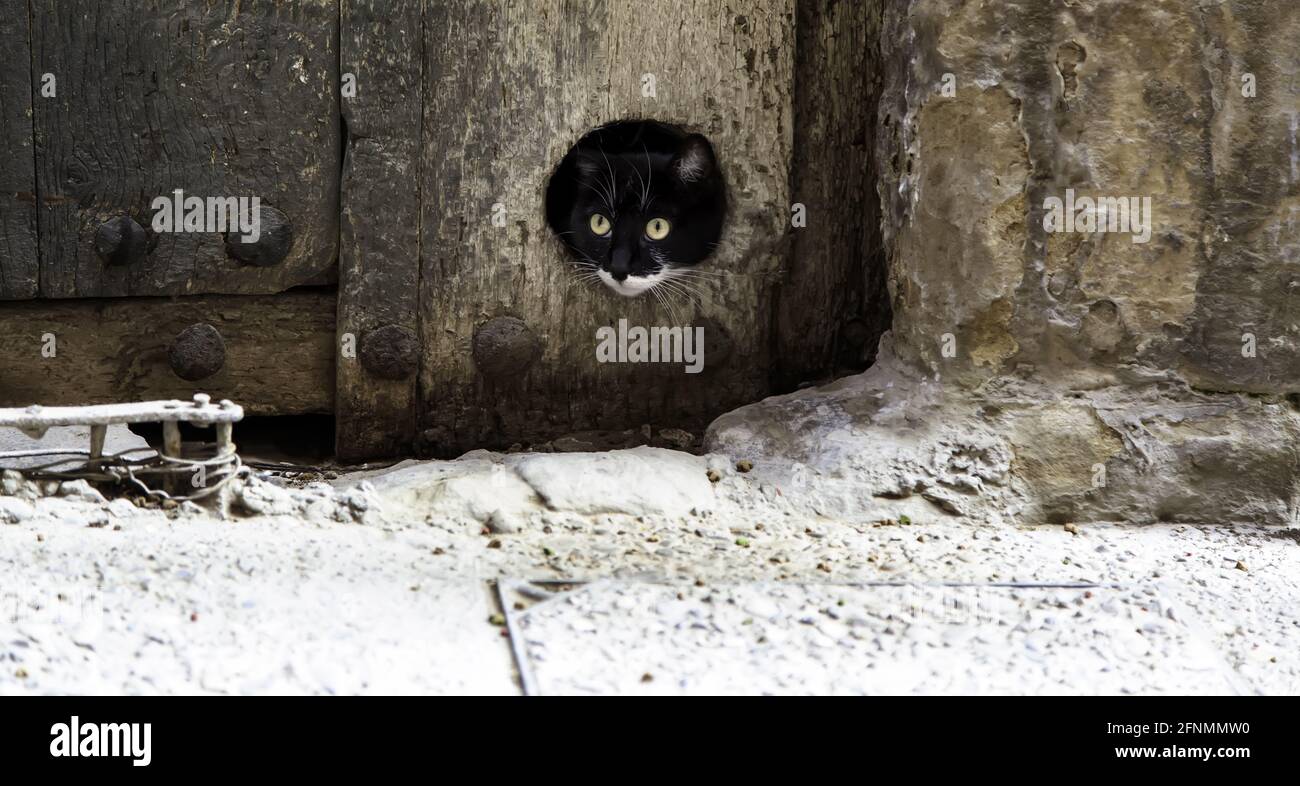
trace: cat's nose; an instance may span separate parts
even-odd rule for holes
[[[624,248],[618,248],[613,251],[610,269],[611,274],[616,281],[624,281],[629,274],[631,257],[630,251]]]

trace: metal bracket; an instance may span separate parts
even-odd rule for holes
[[[172,498],[167,492],[148,488],[135,474],[162,474],[169,490],[176,490],[179,475],[198,470],[206,472],[210,467],[219,478],[216,484],[179,499],[195,499],[209,495],[238,474],[241,466],[232,438],[233,424],[243,419],[243,408],[227,399],[213,405],[208,394],[197,393],[190,402],[171,400],[84,406],[46,407],[34,404],[25,408],[0,409],[0,426],[17,428],[30,438],[40,440],[51,427],[79,425],[91,427],[89,450],[41,449],[0,453],[0,459],[39,456],[77,457],[53,461],[45,469],[84,459],[80,467],[59,471],[56,475],[118,482],[129,481],[152,496]],[[103,452],[108,425],[161,422],[163,426],[163,449],[151,459],[128,459],[122,454],[106,457]],[[215,455],[211,458],[191,460],[182,457],[181,422],[202,426],[214,426],[216,433]]]

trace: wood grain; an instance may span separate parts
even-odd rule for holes
[[[422,3],[418,0],[341,0],[341,72],[355,76],[356,96],[341,98],[347,136],[342,176],[339,277],[339,332],[360,341],[372,331],[389,326],[401,327],[418,340],[418,308],[420,264],[420,151],[422,124]],[[345,459],[394,455],[409,451],[416,432],[416,373],[401,379],[382,378],[366,370],[359,356],[339,358],[336,442],[339,457]]]
[[[0,0],[0,52],[4,53],[0,66],[0,158],[0,300],[35,297],[39,287],[36,222],[36,192],[33,150],[31,57],[27,0]]]
[[[772,287],[786,255],[792,134],[793,0],[696,0],[654,6],[654,14],[633,3],[455,0],[426,8],[421,310],[420,433],[425,449],[436,454],[540,440],[576,430],[670,425],[701,429],[714,415],[763,396],[768,389]],[[547,176],[572,144],[591,127],[628,117],[650,117],[706,134],[714,144],[730,187],[731,213],[720,251],[703,269],[725,275],[704,280],[697,306],[678,300],[671,312],[649,298],[631,300],[577,282],[544,222],[542,198]],[[689,376],[677,367],[597,363],[595,330],[622,317],[642,326],[707,324],[705,373]],[[531,368],[507,380],[487,380],[476,367],[470,351],[476,329],[492,317],[519,317],[541,341],[543,355]],[[642,97],[643,74],[654,74],[657,97]],[[506,227],[492,225],[495,203],[506,206]]]
[[[58,97],[36,100],[35,121],[40,221],[40,295],[51,298],[214,293],[276,293],[297,284],[333,281],[337,250],[339,153],[337,0],[206,0],[32,0],[35,72],[57,76]],[[166,233],[157,235],[146,258],[133,264],[107,266],[92,247],[97,228],[112,217],[129,216],[146,228],[152,223],[152,199],[179,189],[192,196],[255,196],[289,216],[295,240],[288,258],[268,268],[241,264],[228,257],[218,233]]]
[[[335,353],[334,292],[307,289],[273,296],[211,296],[93,300],[33,301],[6,304],[0,314],[0,406],[99,404],[168,398],[188,399],[197,391],[238,402],[251,414],[290,414],[332,412]],[[189,383],[177,377],[168,364],[167,348],[175,334],[196,323],[209,323],[219,331],[225,343],[226,360],[220,371],[205,379]]]

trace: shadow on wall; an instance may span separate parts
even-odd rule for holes
[[[876,187],[879,169],[875,157],[880,94],[880,40],[883,0],[860,3],[797,3],[794,114],[794,141],[791,176],[791,245],[786,276],[777,288],[774,310],[772,393],[780,393],[864,370],[874,363],[880,337],[891,328],[892,312],[887,285],[887,264],[880,227],[881,213]]]

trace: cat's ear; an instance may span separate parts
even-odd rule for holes
[[[698,134],[692,134],[682,141],[670,164],[671,170],[678,179],[685,183],[694,183],[710,177],[716,172],[717,166],[712,147],[706,138]]]

